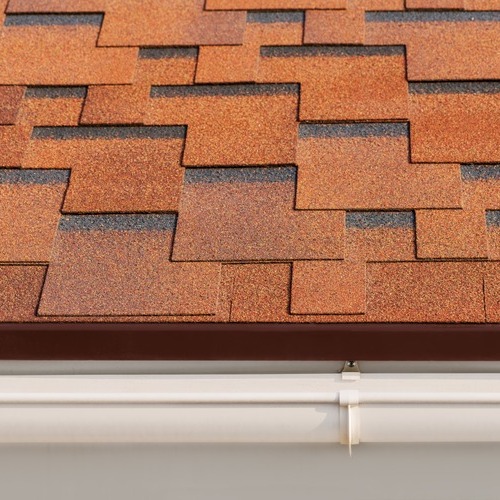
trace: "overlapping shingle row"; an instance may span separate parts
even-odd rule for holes
[[[162,0],[2,0],[0,44],[0,321],[440,322],[500,322],[500,5],[498,0]]]

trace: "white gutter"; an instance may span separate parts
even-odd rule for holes
[[[500,442],[500,374],[362,374],[360,379],[339,374],[247,375],[110,375],[0,376],[0,443],[230,443],[340,443],[349,445],[364,442]]]

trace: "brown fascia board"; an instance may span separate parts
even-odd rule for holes
[[[500,324],[293,324],[237,323],[172,324],[106,323],[94,324],[70,323],[2,323],[0,327],[0,359],[8,360],[298,360],[369,360],[448,361],[452,360],[485,361],[500,361]]]

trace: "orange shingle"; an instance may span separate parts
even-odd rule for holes
[[[173,263],[168,261],[173,233],[174,215],[146,215],[66,216],[60,225],[52,261],[49,267],[40,302],[40,315],[102,315],[215,314],[220,276],[220,263]]]
[[[149,99],[150,86],[146,84],[140,85],[106,85],[90,86],[88,91],[80,121],[83,124],[139,124],[143,122],[145,110]]]
[[[24,93],[24,88],[20,86],[0,86],[0,101],[2,105],[0,109],[0,125],[11,125],[15,123],[18,112]]]
[[[67,184],[67,173],[63,171],[50,171],[46,170],[34,171],[12,169],[0,172],[0,233],[2,237],[2,243],[0,247],[0,262],[49,262],[51,255],[52,245],[60,215],[60,211]]]
[[[120,0],[122,1],[107,3],[106,13],[99,37],[99,46],[144,46],[167,45],[177,46],[182,45],[227,45],[241,43],[243,35],[245,19],[245,13],[235,12],[208,12],[203,10],[205,0],[170,0],[166,3],[162,0]]]
[[[364,40],[364,12],[360,9],[345,10],[340,10],[324,11],[326,10],[308,11],[306,16],[304,32],[304,43],[309,44],[363,44]]]
[[[299,82],[301,86],[299,114],[299,118],[304,121],[379,120],[402,119],[408,117],[408,98],[404,53],[397,47],[350,47],[310,46],[306,47],[262,47],[259,69],[259,82]]]
[[[0,266],[0,322],[30,322],[36,320],[35,315],[46,270],[46,266]]]
[[[183,174],[180,164],[184,138],[183,127],[96,127],[78,128],[55,127],[37,129],[38,136],[32,140],[22,165],[29,168],[70,168],[72,172],[70,183],[63,207],[64,212],[123,212],[172,211],[177,209]]]
[[[211,10],[268,10],[291,9],[341,9],[345,8],[347,0],[206,0],[206,9]]]
[[[303,36],[303,25],[302,16],[279,13],[278,15],[271,14],[270,20],[277,19],[277,22],[263,21],[258,17],[251,18],[247,23],[244,39],[242,45],[224,46],[206,46],[200,47],[196,76],[196,83],[245,82],[253,82],[257,80],[259,63],[260,47],[264,45],[301,45]]]
[[[344,232],[344,214],[340,211],[297,211],[293,209],[295,184],[294,168],[230,168],[224,169],[189,169],[186,173],[179,211],[179,216],[172,258],[177,261],[234,261],[308,259],[339,259],[343,257]]]
[[[498,12],[471,13],[456,11],[418,11],[413,12],[376,12],[367,14],[365,40],[367,44],[405,45],[408,81],[443,80],[484,80],[500,78],[500,55],[497,49],[500,32]]]
[[[188,131],[183,159],[183,164],[198,166],[223,165],[250,165],[285,164],[294,162],[297,136],[297,126],[296,119],[298,96],[298,89],[292,85],[244,85],[242,86],[208,86],[158,87],[147,114],[146,123],[163,124],[188,124]]]
[[[0,84],[15,85],[74,85],[97,84],[123,84],[132,82],[134,75],[138,49],[134,47],[122,47],[96,48],[96,42],[99,28],[91,25],[47,26],[4,26],[0,32]]]
[[[366,270],[364,264],[359,263],[336,261],[298,261],[293,264],[291,298],[291,314],[361,314],[366,312]]]
[[[413,162],[438,162],[491,163],[500,161],[500,150],[497,131],[500,120],[500,86],[496,83],[466,83],[415,84],[410,95],[410,111],[411,157]]]
[[[370,263],[367,268],[367,308],[369,321],[394,322],[485,322],[484,309],[482,269],[482,263],[436,262],[417,262],[415,263]]]
[[[374,209],[389,210],[423,208],[461,208],[461,188],[459,165],[421,165],[408,163],[408,141],[405,124],[389,124],[348,124],[326,125],[302,125],[297,156],[298,170],[297,207],[304,209]]]
[[[52,12],[56,13],[69,12],[74,12],[78,13],[87,12],[101,12],[105,11],[107,0],[72,0],[69,2],[66,0],[9,0],[7,12],[12,13],[34,13],[38,12],[47,13]]]

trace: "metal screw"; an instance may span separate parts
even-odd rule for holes
[[[347,366],[351,368],[353,367],[357,364],[356,363],[355,361],[348,361],[347,365],[349,365]]]

